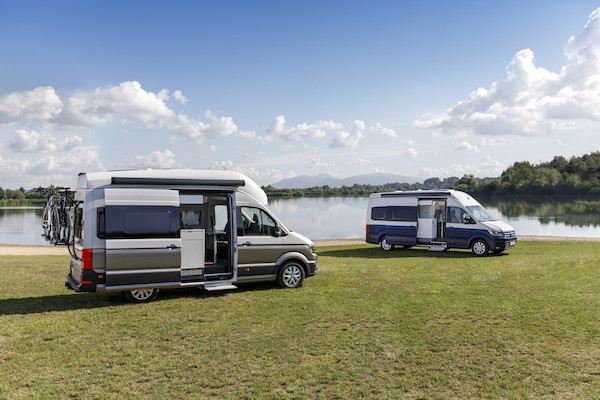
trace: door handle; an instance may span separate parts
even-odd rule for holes
[[[251,246],[252,244],[251,242],[247,241],[247,242],[240,244],[243,246]]]
[[[176,249],[179,247],[174,244],[172,244],[166,247],[169,249]]]

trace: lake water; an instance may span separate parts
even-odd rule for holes
[[[600,237],[600,201],[572,201],[546,200],[537,202],[509,200],[498,201],[479,199],[492,215],[512,225],[519,235],[567,236],[572,237]],[[289,229],[300,233],[312,239],[328,239],[361,238],[365,236],[365,220],[368,198],[335,198],[326,198],[273,199],[268,206]],[[42,237],[41,219],[42,209],[33,207],[0,207],[0,243],[43,245],[47,244]]]

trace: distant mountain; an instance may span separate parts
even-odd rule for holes
[[[271,184],[272,187],[279,189],[289,188],[292,189],[300,189],[326,185],[333,187],[351,186],[355,184],[366,185],[364,184],[375,185],[382,185],[388,183],[415,183],[418,181],[414,178],[390,173],[374,173],[370,174],[360,175],[346,178],[339,178],[326,174],[322,174],[311,176],[303,175],[292,178],[287,178],[275,183]]]

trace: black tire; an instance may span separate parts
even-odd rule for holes
[[[147,303],[155,300],[158,294],[159,288],[145,288],[143,289],[137,289],[129,290],[124,292],[126,298],[130,301],[136,303]]]
[[[380,242],[380,246],[382,250],[386,251],[390,251],[394,250],[395,246],[395,245],[388,243],[385,237],[383,237]]]
[[[284,288],[298,288],[302,286],[305,276],[305,272],[303,267],[300,263],[293,261],[289,261],[282,266],[278,272],[277,281],[280,286]]]
[[[471,245],[471,249],[473,253],[477,256],[485,256],[488,254],[489,250],[489,246],[488,244],[485,240],[481,239],[476,239]]]

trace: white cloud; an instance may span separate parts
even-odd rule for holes
[[[534,65],[534,53],[529,49],[518,51],[507,68],[507,78],[493,83],[489,89],[480,88],[471,93],[467,98],[443,113],[425,115],[423,120],[415,121],[413,125],[441,133],[459,136],[478,135],[535,135],[544,134],[554,130],[572,128],[574,120],[600,120],[600,8],[591,13],[582,33],[570,38],[565,49],[565,55],[576,62],[564,66],[558,74]]]
[[[73,185],[76,175],[81,171],[90,172],[101,171],[105,169],[101,162],[96,149],[91,147],[78,147],[76,151],[70,153],[60,157],[52,155],[47,155],[36,162],[28,160],[21,160],[5,159],[0,155],[0,173],[3,177],[3,181],[6,187],[24,187],[45,186],[50,184],[69,185]]]
[[[457,151],[475,152],[479,152],[479,151],[478,147],[466,141],[461,142],[455,146],[454,150]]]
[[[153,168],[177,168],[181,166],[175,161],[175,154],[168,150],[164,151],[165,152],[156,151],[144,156],[137,156],[133,159],[125,160],[118,163],[117,164],[119,168],[134,168],[138,169]]]
[[[416,141],[414,140],[407,140],[406,143],[408,146],[413,147],[416,145]]]
[[[30,91],[18,92],[12,93],[4,97],[0,98],[0,125],[4,125],[9,126],[13,123],[17,122],[27,126],[44,124],[56,118],[61,112],[64,106],[63,103],[52,87],[39,87]]]
[[[177,113],[167,105],[166,101],[172,98],[184,105],[188,101],[179,89],[170,95],[168,90],[164,89],[157,94],[144,90],[139,82],[127,81],[113,87],[96,89],[92,92],[78,92],[61,98],[52,87],[39,87],[31,91],[12,93],[0,99],[0,125],[7,126],[17,124],[33,127],[37,126],[54,129],[69,130],[102,125],[116,120],[126,123],[140,123],[144,127],[150,129],[165,129],[183,140],[198,144],[205,140],[223,136],[236,135],[246,138],[254,138],[254,131],[241,131],[230,117],[217,117],[209,109],[205,114],[208,123],[199,121],[182,113]]]
[[[310,162],[309,166],[313,169],[331,169],[331,170],[335,169],[335,164],[331,163],[322,162],[320,158],[321,157],[313,157]]]
[[[499,176],[505,167],[503,164],[488,155],[478,164],[468,164],[468,165],[453,163],[446,168],[428,168],[430,167],[421,168],[419,175],[427,177],[439,177],[441,178],[453,176],[461,177],[466,174],[472,174],[476,176],[486,175],[487,176]]]
[[[380,133],[385,136],[393,138],[398,137],[398,135],[396,131],[392,129],[388,128],[382,127],[380,123],[376,123],[376,125],[371,127],[370,130],[371,133]]]
[[[299,124],[294,127],[285,127],[286,120],[284,116],[280,115],[274,119],[269,130],[269,133],[276,135],[286,140],[295,141],[306,138],[322,138],[326,136],[327,130],[342,129],[342,125],[333,121],[317,121],[312,124],[303,123]]]
[[[498,161],[494,159],[489,155],[488,154],[484,160],[483,160],[481,164],[481,168],[482,172],[485,172],[494,174],[498,175],[503,171],[505,166],[503,164]]]
[[[401,153],[401,157],[406,158],[415,158],[419,155],[418,154],[416,150],[412,148],[408,148],[408,149]]]
[[[240,136],[246,138],[251,138],[255,136],[255,131],[241,131],[233,121],[232,117],[216,117],[210,110],[206,110],[205,116],[211,123],[205,123],[201,122],[182,114],[177,115],[177,117],[170,121],[167,127],[176,137],[180,137],[184,140],[196,144],[201,144],[207,139],[213,139],[219,137],[234,135]]]
[[[80,147],[75,151],[61,157],[50,155],[45,156],[26,171],[27,174],[38,175],[62,175],[72,179],[78,172],[92,172],[105,170],[102,164],[96,148],[90,147]]]
[[[556,139],[555,142],[556,145],[562,147],[568,147],[568,145],[567,144],[562,142],[560,139]]]
[[[0,173],[4,181],[22,186],[29,185],[33,186],[55,184],[70,184],[79,172],[92,172],[104,170],[96,147],[84,146],[83,139],[77,136],[66,137],[62,139],[58,139],[48,133],[39,133],[35,131],[17,130],[14,137],[8,141],[8,149],[17,153],[41,153],[46,155],[36,161],[31,156],[26,160],[3,159],[0,155]]]
[[[480,144],[482,147],[496,147],[505,145],[507,141],[506,140],[505,138],[496,138],[498,137],[490,138],[484,138],[486,137],[482,138],[481,137]]]
[[[50,153],[68,151],[83,145],[83,139],[78,136],[67,137],[60,141],[48,133],[39,133],[35,131],[17,130],[15,135],[12,139],[8,141],[8,145],[9,149],[15,152],[32,153]]]
[[[363,121],[357,120],[353,123],[353,127],[350,132],[342,131],[337,132],[335,137],[330,144],[330,147],[334,148],[338,148],[342,147],[347,148],[352,148],[357,146],[360,140],[364,138],[362,131],[365,130],[365,125]]]
[[[348,163],[348,165],[359,165],[368,164],[372,164],[372,161],[367,159],[361,158],[360,158]]]
[[[4,159],[0,154],[0,174],[6,177],[19,177],[26,173],[31,166],[30,160],[18,160]]]
[[[188,99],[184,96],[180,90],[176,90],[173,94],[173,98],[183,105],[184,105],[187,103]]]
[[[260,185],[265,185],[279,181],[285,178],[291,178],[296,176],[295,172],[291,171],[284,175],[281,170],[277,169],[258,170],[258,169],[251,167],[237,166],[232,160],[222,161],[213,163],[209,168],[219,170],[223,169],[240,172],[246,175]]]

